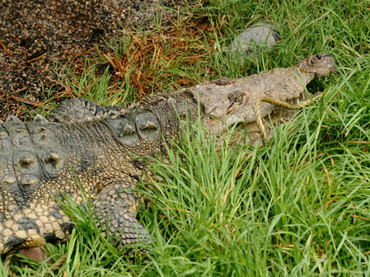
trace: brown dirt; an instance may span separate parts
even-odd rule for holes
[[[50,1],[38,0],[29,1],[19,0],[2,0],[0,6],[0,120],[4,120],[8,114],[14,114],[23,118],[25,111],[22,107],[21,102],[35,107],[52,96],[56,96],[64,89],[55,82],[53,65],[68,62],[74,58],[87,53],[105,38],[124,32],[128,29],[134,30],[138,28],[145,29],[151,29],[153,17],[159,13],[163,14],[164,22],[176,13],[164,8],[168,7],[177,10],[186,1],[164,0],[54,0]]]

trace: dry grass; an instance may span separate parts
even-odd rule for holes
[[[202,81],[204,77],[214,69],[206,64],[211,50],[205,46],[204,40],[206,39],[209,45],[214,44],[214,40],[207,34],[212,32],[212,27],[208,21],[199,22],[185,17],[177,22],[172,22],[171,26],[164,28],[158,28],[146,33],[135,33],[126,26],[125,33],[109,43],[104,47],[96,47],[84,55],[80,55],[74,59],[67,73],[71,78],[67,81],[60,82],[66,90],[59,94],[60,98],[69,97],[86,97],[90,89],[104,76],[108,78],[107,89],[104,93],[106,97],[110,98],[120,95],[113,104],[140,100],[147,95],[152,93],[176,90],[180,87],[193,85]],[[81,78],[86,78],[86,74],[92,77],[87,82],[82,84]]]

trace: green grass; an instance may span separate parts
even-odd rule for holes
[[[187,22],[209,22],[210,29],[204,29],[202,35],[197,34],[196,39],[183,36],[183,40],[189,40],[185,54],[175,55],[173,48],[179,41],[168,41],[168,49],[161,45],[174,60],[167,61],[165,55],[160,55],[149,76],[153,82],[168,79],[159,86],[147,86],[143,93],[161,92],[219,77],[239,77],[268,70],[272,68],[291,66],[313,53],[328,53],[336,57],[337,69],[325,83],[327,92],[323,99],[302,111],[296,119],[274,130],[274,136],[268,145],[258,148],[240,145],[228,145],[232,131],[220,146],[217,136],[206,139],[205,131],[197,124],[185,132],[183,138],[168,149],[169,165],[157,160],[151,161],[154,177],[152,181],[139,185],[138,192],[149,200],[140,210],[138,218],[150,231],[155,240],[148,255],[139,255],[133,259],[126,254],[127,246],[113,247],[111,238],[104,239],[95,228],[91,212],[71,204],[67,209],[77,224],[69,242],[65,244],[46,244],[53,262],[67,251],[68,257],[60,271],[50,272],[48,264],[37,265],[21,269],[13,262],[12,270],[23,276],[125,276],[370,276],[370,156],[369,152],[370,118],[369,13],[363,1],[289,1],[225,1],[219,0],[197,5],[187,13]],[[132,78],[137,78],[142,67],[134,67],[118,79],[120,71],[105,59],[101,51],[97,59],[88,61],[90,67],[79,72],[67,69],[67,77],[64,81],[75,96],[83,96],[106,105],[134,101],[141,86],[132,86]],[[240,64],[224,51],[213,51],[215,42],[218,49],[225,49],[235,36],[253,23],[263,19],[273,20],[277,24],[282,40],[269,51]],[[128,60],[130,36],[110,41],[109,59]],[[186,25],[178,23],[179,38]],[[186,56],[201,55],[194,61],[189,61]]]

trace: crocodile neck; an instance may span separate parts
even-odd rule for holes
[[[192,92],[186,88],[173,93],[169,93],[157,95],[153,95],[144,99],[140,103],[129,106],[128,112],[131,113],[137,109],[148,110],[154,113],[160,124],[162,133],[166,138],[177,137],[181,126],[180,121],[194,123],[198,118],[200,116],[204,114],[204,109],[201,103],[198,102],[194,97]]]

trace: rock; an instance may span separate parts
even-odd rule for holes
[[[262,21],[253,25],[248,28],[235,38],[228,48],[231,52],[231,53],[237,57],[238,61],[244,62],[245,58],[249,57],[253,57],[257,55],[261,51],[265,51],[268,49],[280,39],[280,35],[276,30],[276,26],[274,23],[266,21]]]

